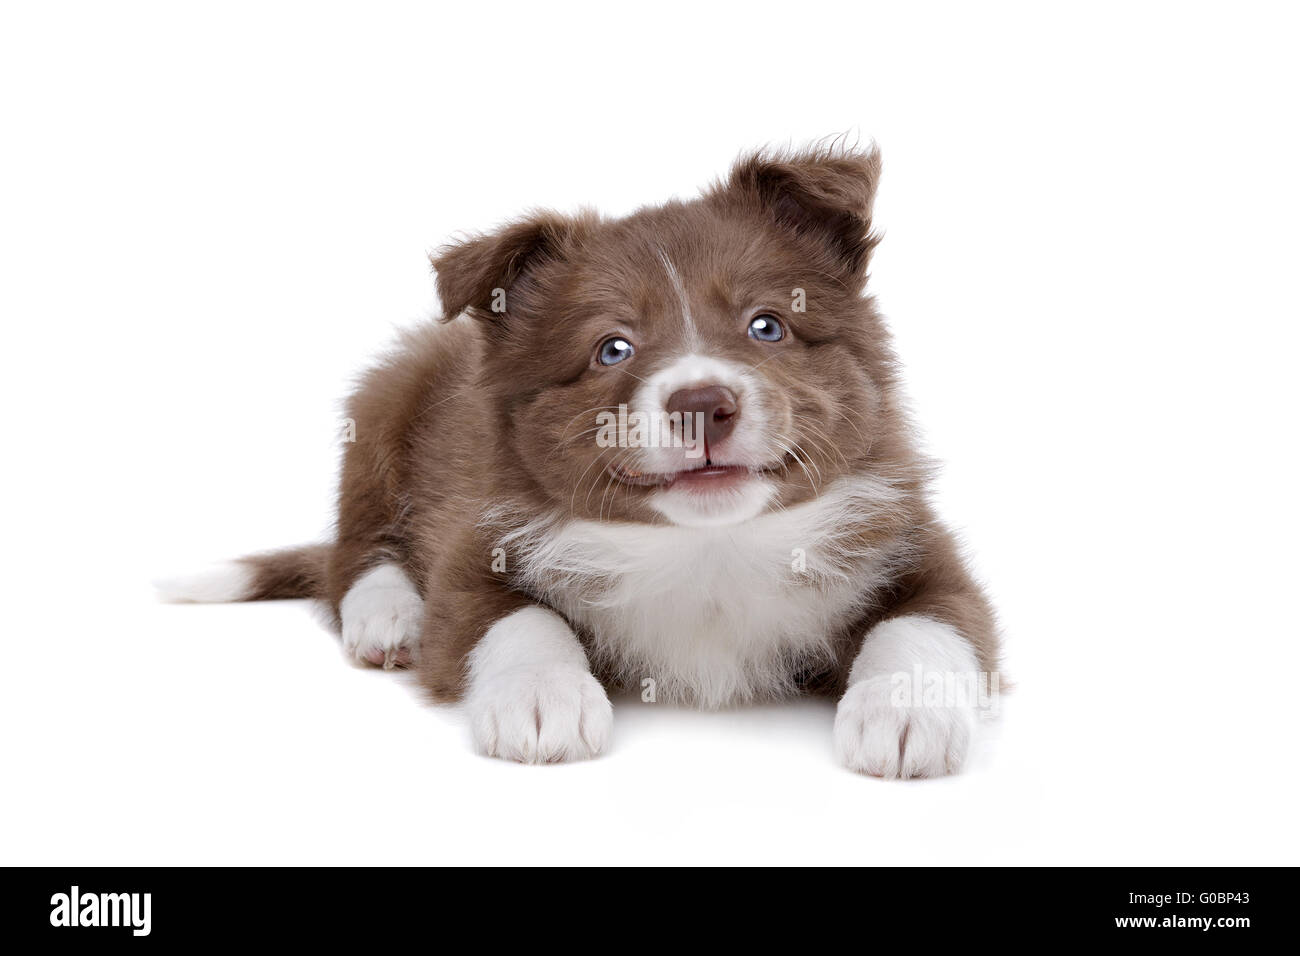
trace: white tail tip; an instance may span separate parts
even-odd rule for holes
[[[201,572],[159,580],[152,582],[161,600],[172,603],[224,603],[242,601],[252,590],[253,577],[251,569],[241,562],[234,561],[221,564]]]

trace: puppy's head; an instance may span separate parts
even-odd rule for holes
[[[874,238],[869,217],[881,166],[876,151],[820,150],[793,154],[757,153],[740,159],[726,179],[697,200],[646,209],[619,220],[541,213],[441,250],[434,260],[446,318],[467,312],[484,325],[486,346],[482,385],[493,397],[502,445],[520,477],[553,506],[576,517],[697,525],[733,523],[808,499],[840,475],[865,468],[874,444],[895,427],[887,404],[891,359],[877,318],[863,291]]]

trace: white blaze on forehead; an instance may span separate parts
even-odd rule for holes
[[[731,389],[742,403],[751,398],[753,390],[750,386],[750,377],[744,367],[735,363],[691,352],[675,360],[662,369],[648,377],[637,391],[634,399],[636,408],[653,413],[666,410],[668,399],[679,389],[694,387],[721,386]]]
[[[692,348],[697,348],[699,344],[698,334],[690,308],[689,298],[679,273],[667,254],[660,250],[659,258],[665,269],[679,301],[689,343]]]

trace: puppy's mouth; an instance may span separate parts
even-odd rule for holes
[[[704,490],[719,489],[741,483],[750,478],[775,471],[779,466],[758,467],[745,465],[723,464],[707,461],[700,466],[666,473],[642,472],[613,463],[607,468],[612,477],[625,484],[636,486],[663,488],[680,487],[693,490]]]

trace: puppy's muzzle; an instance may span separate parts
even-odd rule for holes
[[[708,386],[684,388],[673,393],[666,402],[666,408],[669,414],[681,414],[684,428],[688,417],[692,423],[698,420],[697,415],[703,416],[706,447],[713,447],[722,442],[732,431],[739,417],[740,410],[738,400],[732,390],[720,385]]]

